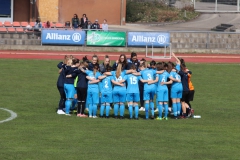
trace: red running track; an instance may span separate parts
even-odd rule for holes
[[[3,59],[43,59],[58,60],[62,60],[65,54],[66,55],[72,55],[80,59],[85,55],[90,59],[93,54],[97,54],[98,55],[100,60],[103,60],[105,55],[109,55],[110,59],[113,60],[117,60],[121,52],[67,52],[47,51],[7,51],[3,50],[5,51],[0,51],[0,58]],[[176,55],[179,57],[183,58],[186,62],[195,63],[240,63],[240,54],[185,54],[177,53]],[[147,60],[153,60],[150,58],[146,58],[145,53],[138,53],[138,59],[144,58]],[[173,57],[172,59],[153,59],[156,61],[170,61],[168,60],[174,61]],[[128,57],[130,57],[130,53],[123,53]]]

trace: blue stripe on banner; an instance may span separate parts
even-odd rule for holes
[[[170,33],[166,32],[128,32],[128,46],[148,46],[159,47],[169,46],[170,40]]]
[[[42,39],[42,44],[59,44],[76,45],[83,45],[85,42],[86,33],[85,31],[67,30],[48,30],[44,29],[42,30],[42,34],[41,41]]]

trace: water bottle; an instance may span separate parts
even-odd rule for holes
[[[201,118],[201,115],[193,115],[193,118]]]

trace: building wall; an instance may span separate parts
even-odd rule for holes
[[[28,0],[14,0],[14,4],[13,11],[14,9],[13,16],[13,21],[29,21],[30,17],[30,1]]]
[[[58,22],[58,12],[59,0],[38,0],[38,15],[42,22],[50,21],[51,22]]]
[[[103,19],[107,19],[109,25],[110,24],[121,25],[121,10],[122,10],[123,23],[122,24],[125,24],[126,4],[126,0],[71,0],[71,4],[69,0],[59,0],[59,17],[58,21],[61,22],[71,21],[71,19],[75,13],[78,14],[79,18],[81,18],[83,13],[87,14],[88,19],[92,21],[93,23],[97,18],[99,20],[99,24],[103,22]],[[123,7],[120,6],[122,5]]]
[[[71,21],[71,19],[75,13],[81,18],[83,13],[87,14],[87,16],[93,23],[97,18],[101,24],[104,21],[102,20],[107,18],[108,24],[114,24],[116,25],[125,24],[126,10],[126,0],[36,0],[36,3],[31,4],[30,2],[35,0],[14,0],[14,21],[35,21],[39,17],[42,22],[50,21],[53,22],[61,22],[63,23],[67,21]],[[122,22],[120,21],[122,17]]]

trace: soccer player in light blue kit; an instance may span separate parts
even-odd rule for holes
[[[114,114],[115,118],[118,118],[118,110],[120,105],[120,119],[123,119],[124,117],[124,112],[125,108],[124,104],[126,100],[126,86],[124,82],[123,84],[123,77],[125,76],[126,72],[125,70],[122,70],[122,65],[123,64],[119,63],[116,71],[112,71],[111,73],[113,76],[112,83],[114,84],[113,95],[114,108]]]
[[[129,70],[124,70],[125,67],[124,63],[120,62],[119,61],[116,71],[106,72],[105,71],[104,75],[111,75],[113,76],[112,83],[114,84],[113,93],[114,111],[114,115],[117,120],[118,116],[118,110],[120,106],[120,119],[123,119],[125,107],[124,104],[126,101],[126,86],[123,79],[125,75],[137,71]],[[119,56],[122,57],[123,57],[123,55]]]
[[[140,100],[139,90],[139,86],[138,83],[141,78],[142,77],[131,74],[127,74],[129,75],[125,75],[124,80],[128,81],[127,82],[127,95],[126,99],[128,102],[129,111],[130,119],[132,119],[133,115],[133,107],[134,105],[135,115],[135,119],[138,120],[138,116],[139,108],[138,103]],[[130,68],[131,70],[135,70],[136,72],[136,67],[133,63]]]
[[[141,63],[139,67],[141,71],[140,70],[140,74],[142,78],[141,80],[144,84],[144,98],[143,98],[145,102],[145,109],[146,119],[150,118],[149,117],[149,112],[148,114],[149,108],[149,102],[153,102],[153,100],[155,93],[155,84],[148,84],[148,82],[150,82],[154,80],[153,77],[154,79],[154,74],[156,74],[156,72],[155,70],[151,70],[146,68],[145,63]],[[151,110],[153,110],[151,118],[154,119],[154,105],[155,104],[151,103]],[[139,73],[134,73],[134,75],[139,75]]]
[[[112,103],[112,81],[113,77],[111,76],[103,75],[98,77],[98,78],[103,81],[101,81],[101,89],[100,87],[101,93],[101,102],[100,113],[100,117],[102,118],[104,113],[105,107],[106,109],[106,118],[109,118],[110,107],[110,103]],[[109,66],[107,66],[106,71],[109,72],[111,71],[111,67]]]
[[[156,80],[152,82],[148,82],[148,84],[149,84],[153,83],[158,82],[157,85],[157,97],[156,101],[159,115],[158,114],[157,120],[162,120],[162,111],[163,105],[165,110],[164,119],[167,120],[169,119],[167,118],[168,112],[168,100],[169,102],[168,91],[167,84],[172,84],[172,80],[168,81],[169,75],[169,73],[165,70],[164,66],[165,64],[164,62],[160,62],[158,63],[157,64],[157,70],[159,71],[163,70],[165,71],[161,74],[157,74]]]
[[[170,77],[169,75],[170,80],[174,81],[173,82],[171,86],[171,93],[172,103],[174,104],[172,104],[174,116],[175,119],[178,119],[179,114],[180,116],[181,109],[181,105],[180,100],[182,97],[183,87],[181,81],[181,76],[178,74],[177,74],[174,64],[171,62],[169,62],[168,65],[168,69],[169,69],[173,70],[170,73]]]
[[[87,101],[89,105],[89,118],[97,118],[97,106],[99,102],[99,87],[98,85],[99,81],[98,77],[100,76],[100,72],[98,72],[99,68],[99,66],[98,64],[94,64],[93,67],[93,71],[89,70],[85,70],[82,68],[79,69],[87,74],[87,77],[85,77],[89,80],[88,84],[87,97]]]
[[[150,68],[148,69],[153,70],[154,75],[153,76],[154,81],[156,78],[156,63],[153,59],[150,63]],[[158,108],[157,107],[155,111],[154,108],[154,102],[153,101],[151,102],[150,103],[151,114],[154,115],[154,112],[158,112]],[[157,87],[157,83],[153,83],[155,84],[155,94],[156,96]]]

